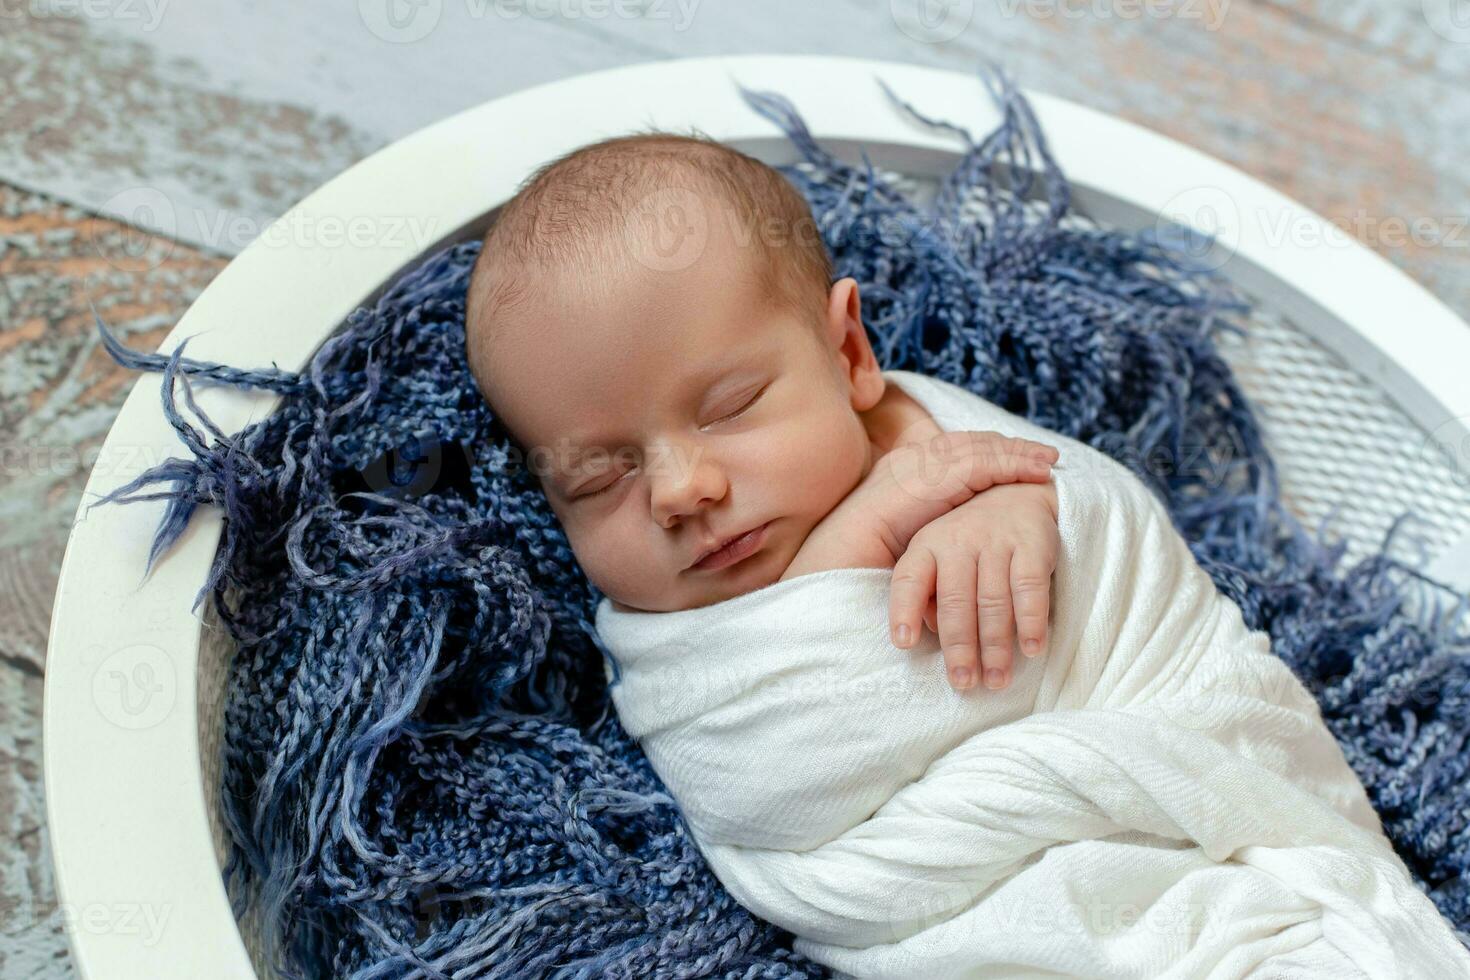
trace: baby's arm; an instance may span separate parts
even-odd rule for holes
[[[781,579],[837,568],[870,567],[896,568],[890,613],[897,646],[908,647],[918,640],[921,616],[940,636],[953,684],[969,688],[981,667],[1001,669],[1008,681],[1011,625],[1019,624],[1024,651],[1026,640],[1044,640],[1050,575],[1055,560],[1056,500],[1048,471],[1059,455],[1054,447],[993,432],[956,431],[901,445],[883,456],[866,479],[812,531]],[[1014,567],[1027,573],[1016,588],[1014,621],[1010,578],[997,581],[1002,561],[1012,578]],[[977,572],[989,589],[1003,588],[1003,596],[976,595]],[[1046,587],[1036,594],[1033,572],[1044,573]],[[911,551],[910,543],[923,529],[923,547]],[[956,594],[961,588],[969,590],[967,606]],[[986,644],[983,662],[978,645],[981,638]],[[897,629],[908,626],[907,640]]]
[[[1016,483],[1048,484],[1051,466],[1060,455],[1054,447],[1026,439],[1007,437],[997,432],[952,431],[897,446],[878,460],[866,478],[813,529],[779,580],[836,568],[893,567],[921,528],[992,486]]]

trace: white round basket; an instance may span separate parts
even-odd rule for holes
[[[1130,123],[1051,97],[1027,92],[1057,160],[1074,185],[1077,210],[1105,223],[1132,229],[1154,226],[1163,214],[1217,235],[1222,269],[1267,311],[1249,337],[1227,353],[1263,417],[1291,507],[1313,522],[1333,510],[1353,554],[1374,550],[1391,517],[1413,506],[1428,517],[1425,557],[1430,572],[1464,587],[1470,580],[1470,491],[1460,466],[1470,424],[1470,327],[1396,268],[1296,203],[1208,156]],[[226,843],[217,808],[223,685],[230,651],[219,630],[189,610],[219,543],[219,513],[198,512],[181,540],[144,581],[142,572],[163,504],[103,505],[79,517],[68,542],[54,608],[46,677],[44,725],[46,796],[57,883],[79,973],[94,980],[218,980],[257,977],[254,931],[231,915],[220,875]],[[426,235],[261,236],[211,283],[159,348],[165,354],[190,335],[189,356],[247,367],[299,369],[354,308],[372,302],[395,276],[431,249],[481,236],[497,209],[535,166],[578,145],[651,125],[686,131],[690,126],[776,165],[798,159],[783,134],[742,101],[735,82],[787,96],[825,147],[854,162],[864,147],[875,165],[923,182],[950,171],[963,146],[959,138],[909,120],[880,90],[878,77],[918,110],[983,135],[1000,121],[979,76],[891,63],[806,55],[686,59],[607,71],[549,84],[486,103],[404,138],[355,165],[300,202],[282,221],[372,220],[381,232],[398,220]],[[82,505],[182,449],[160,410],[160,375],[141,376],[109,433]],[[199,392],[200,406],[228,433],[273,411],[276,396],[213,387]]]

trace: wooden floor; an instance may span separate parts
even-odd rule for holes
[[[808,2],[709,0],[394,0],[397,20],[358,14],[374,4],[136,0],[56,8],[112,10],[91,20],[47,15],[45,2],[9,4],[0,20],[0,580],[0,977],[16,978],[70,975],[63,927],[50,872],[40,774],[40,703],[51,595],[88,466],[133,379],[97,350],[89,303],[139,347],[155,345],[232,254],[305,193],[366,153],[436,118],[518,88],[604,67],[689,55],[795,51],[873,57],[973,70],[984,58],[1003,64],[1025,86],[1063,96],[1150,126],[1231,162],[1332,219],[1470,317],[1470,4],[1463,0],[892,0]]]

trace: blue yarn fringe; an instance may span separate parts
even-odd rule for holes
[[[201,503],[223,512],[222,544],[194,605],[207,596],[237,646],[227,692],[221,809],[233,845],[225,877],[238,915],[253,907],[275,967],[286,977],[804,977],[828,972],[792,952],[790,935],[737,906],[701,860],[674,804],[611,710],[592,614],[599,596],[581,574],[557,522],[468,373],[463,356],[464,293],[478,241],[431,254],[321,346],[303,373],[237,368],[127,349],[96,319],[109,353],[123,366],[164,373],[163,410],[188,449],[99,501],[167,500],[148,566],[169,550]],[[1260,426],[1213,342],[1248,309],[1222,279],[1155,237],[1099,228],[1079,217],[1027,103],[1003,76],[983,75],[1003,120],[979,141],[958,127],[925,118],[889,93],[917,122],[949,130],[968,148],[931,208],[913,203],[869,164],[847,165],[822,150],[782,96],[741,90],[751,105],[782,128],[810,167],[783,170],[810,202],[840,276],[855,276],[880,364],[940,377],[1122,460],[1164,500],[1198,561],[1307,684],[1415,878],[1458,929],[1470,927],[1470,769],[1466,598],[1432,582],[1431,594],[1453,600],[1410,613],[1407,587],[1422,576],[1386,555],[1398,522],[1374,557],[1341,569],[1342,547],[1309,535],[1285,509]],[[278,412],[230,437],[195,406],[189,378],[282,394]],[[981,219],[959,220],[962,203],[980,209]]]

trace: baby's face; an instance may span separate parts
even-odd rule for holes
[[[585,573],[613,602],[630,609],[671,612],[721,601],[778,581],[811,530],[869,473],[874,453],[860,414],[883,390],[856,310],[855,287],[849,279],[835,287],[821,335],[795,311],[767,309],[734,242],[713,237],[697,263],[676,273],[644,268],[590,286],[562,283],[508,319],[494,352],[494,406],[520,441]],[[726,567],[695,566],[712,545],[762,527],[759,550]],[[855,386],[852,361],[869,362]]]

